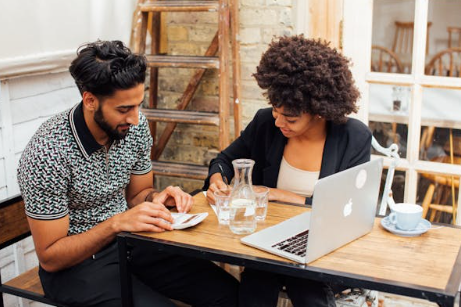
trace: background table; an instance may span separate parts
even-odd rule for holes
[[[130,248],[151,248],[177,254],[250,267],[299,277],[376,290],[426,299],[436,302],[442,306],[453,306],[461,280],[461,259],[460,255],[461,241],[461,229],[454,227],[444,227],[433,229],[418,237],[404,238],[389,233],[380,226],[380,218],[376,219],[372,232],[313,262],[308,265],[295,263],[291,261],[242,244],[240,240],[241,236],[233,234],[227,226],[219,225],[216,216],[201,192],[194,196],[195,202],[192,213],[209,212],[209,216],[200,224],[192,228],[161,233],[122,233],[118,235],[122,287],[123,307],[131,306],[131,294],[130,263],[137,260],[132,258]],[[257,231],[309,210],[304,207],[283,204],[269,203],[267,221],[258,224]]]
[[[435,88],[424,88],[422,98],[421,120],[423,126],[432,126],[459,129],[461,129],[461,90],[451,90]],[[411,96],[408,91],[402,102],[403,111],[391,112],[393,98],[391,85],[377,84],[371,84],[369,92],[369,120],[381,122],[393,122],[401,124],[408,124],[408,109]]]

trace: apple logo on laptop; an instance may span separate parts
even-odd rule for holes
[[[343,211],[344,218],[345,217],[346,217],[350,215],[352,211],[352,207],[353,203],[352,204],[352,199],[348,199],[350,200],[345,204]]]

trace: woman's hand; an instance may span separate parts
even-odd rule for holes
[[[206,194],[207,199],[210,204],[215,204],[215,201],[214,192],[220,189],[226,189],[230,188],[223,180],[222,175],[218,173],[214,173],[210,178],[210,184]]]

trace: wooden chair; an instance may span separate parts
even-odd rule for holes
[[[425,75],[432,75],[452,77],[460,77],[461,67],[461,47],[455,47],[451,48],[448,48],[437,53],[428,63],[425,68]]]
[[[372,52],[371,71],[377,72],[398,73],[403,73],[403,67],[401,62],[398,56],[391,50],[383,46],[373,45],[372,48]]]
[[[430,211],[429,221],[433,221],[440,218],[440,214],[437,213],[444,212],[452,215],[452,223],[456,223],[457,207],[457,202],[456,195],[458,195],[460,181],[459,177],[442,175],[430,174],[422,173],[422,176],[430,181],[430,183],[428,187],[422,203],[423,211],[423,217],[426,217]],[[449,142],[449,156],[439,157],[432,160],[434,162],[438,162],[454,164],[461,164],[461,156],[455,156],[454,145],[452,130],[450,130]],[[446,204],[451,202],[451,206]]]
[[[461,47],[461,27],[447,27],[448,36],[448,48],[459,47]]]
[[[403,65],[404,72],[408,72],[411,70],[412,54],[413,44],[414,22],[407,22],[395,21],[395,31],[393,43],[392,47],[392,51],[398,55]],[[429,41],[429,30],[432,23],[428,21],[427,25],[426,46],[426,54],[428,53]]]
[[[30,232],[24,209],[24,203],[21,197],[17,197],[0,202],[0,249],[7,247],[29,236]],[[6,282],[2,282],[0,273],[0,293],[5,293],[54,306],[58,306],[65,307],[65,305],[59,304],[45,297],[41,283],[38,274],[38,267],[35,267]],[[0,307],[4,307],[3,298],[0,301]]]
[[[14,198],[9,199],[0,202],[0,249],[3,249],[31,235],[25,212],[23,199],[19,196]],[[37,266],[3,283],[0,271],[0,295],[4,293],[53,306],[64,307],[68,306],[57,303],[44,296],[43,288],[38,273],[39,268]],[[178,301],[172,300],[178,307],[188,307],[191,306]],[[5,307],[3,296],[0,296],[0,307]]]
[[[420,144],[420,159],[424,160],[428,160],[427,153],[428,150],[431,146],[433,142],[433,139],[435,131],[435,127],[433,126],[429,126],[424,128],[421,135]]]

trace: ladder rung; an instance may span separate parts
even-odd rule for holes
[[[153,67],[158,67],[191,68],[214,69],[219,68],[219,57],[191,56],[179,56],[157,55],[147,55],[148,66]]]
[[[160,175],[176,177],[185,177],[195,179],[203,180],[207,177],[208,171],[208,167],[204,166],[191,164],[160,161],[152,161],[153,171],[155,175]]]
[[[207,112],[191,111],[185,111],[170,109],[156,109],[142,108],[142,111],[147,118],[149,120],[161,122],[165,122],[184,123],[189,124],[210,125],[219,126],[219,117],[218,113]]]
[[[200,11],[204,12],[209,11],[214,12],[218,10],[219,6],[218,1],[185,1],[172,0],[168,1],[149,1],[139,5],[142,12],[178,12],[183,12]]]

